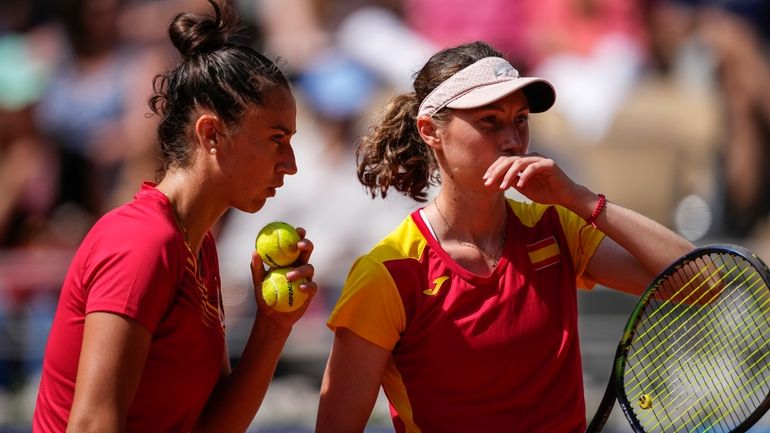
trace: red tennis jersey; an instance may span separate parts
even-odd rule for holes
[[[206,235],[202,244],[199,263],[186,246],[176,224],[173,211],[166,196],[146,182],[133,201],[105,215],[92,228],[77,251],[64,282],[46,351],[40,387],[33,419],[33,432],[65,432],[72,404],[86,314],[99,311],[118,314],[134,319],[153,334],[143,374],[126,419],[128,432],[189,432],[207,400],[222,371],[224,347],[224,326],[222,322],[219,274],[216,248],[210,232]]]
[[[577,323],[576,287],[592,288],[595,282],[584,279],[584,270],[604,235],[566,208],[509,200],[507,235],[502,258],[489,276],[475,275],[453,261],[431,234],[417,210],[371,250],[354,263],[328,324],[332,330],[345,326],[366,340],[392,351],[382,382],[391,407],[394,426],[398,433],[537,432],[584,432],[586,419]]]

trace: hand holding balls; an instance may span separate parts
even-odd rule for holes
[[[295,310],[301,307],[309,295],[304,291],[300,290],[299,285],[306,281],[304,278],[294,281],[289,281],[285,275],[294,268],[288,267],[298,259],[300,252],[297,244],[301,239],[295,228],[285,222],[273,222],[268,224],[260,230],[255,243],[257,252],[261,258],[270,268],[262,283],[262,295],[266,303],[276,311],[287,312]]]

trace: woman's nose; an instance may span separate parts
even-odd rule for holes
[[[279,163],[277,167],[278,171],[284,174],[288,175],[292,175],[297,173],[297,169],[295,157],[292,146],[287,146],[287,150],[283,156],[284,157]]]
[[[518,130],[515,125],[511,125],[505,129],[503,137],[503,150],[519,150],[527,146],[526,140]]]

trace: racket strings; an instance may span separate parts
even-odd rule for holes
[[[691,303],[684,311],[666,324],[659,326],[668,315],[650,324],[645,321],[639,327],[648,329],[638,336],[636,341],[645,341],[641,347],[634,348],[637,352],[646,351],[653,354],[657,353],[661,346],[672,346],[688,335],[685,333],[678,333],[683,327],[699,325],[709,316],[700,317],[694,324],[689,323],[692,315],[680,322],[676,322],[694,306]],[[652,365],[658,366],[655,368],[662,368],[663,366],[654,363],[662,355],[658,355],[655,359],[643,358],[638,361],[638,365],[642,365],[644,371]],[[678,335],[674,341],[670,341],[669,338],[659,338],[662,333]],[[630,365],[625,369],[628,374],[634,370],[634,365]],[[656,332],[656,335],[645,340],[649,332]],[[712,298],[707,300],[708,303],[713,302],[718,293],[715,293]],[[680,349],[684,347],[686,343],[691,343],[691,341],[685,341],[684,344],[679,344]],[[678,323],[678,328],[671,330],[670,327]],[[664,304],[654,311],[658,311],[666,305]],[[648,346],[656,343],[656,345],[650,349]],[[718,318],[718,316],[713,316],[712,321]],[[734,283],[735,279],[728,283],[730,284]],[[702,300],[700,296],[696,301]],[[671,308],[671,312],[676,311]],[[694,334],[691,339],[695,337]]]
[[[653,331],[658,334],[654,337],[646,340],[643,345],[634,347],[637,352],[647,349],[651,352],[658,353],[657,349],[664,345],[671,346],[675,343],[680,343],[683,338],[687,337],[688,333],[678,333],[684,328],[688,326],[692,329],[696,325],[702,325],[703,321],[709,318],[709,316],[697,316],[691,315],[684,320],[679,322],[668,321],[670,322],[659,327],[662,321],[659,320],[650,324],[646,320],[642,321],[640,328],[650,328],[642,334],[646,335],[649,332]],[[694,304],[689,304],[686,309],[673,319],[678,320],[695,306]],[[645,365],[645,369],[651,365],[648,361],[655,361],[648,358],[641,358],[638,363]],[[715,292],[714,296],[707,301],[713,307],[722,305],[713,304],[714,298],[719,294]],[[707,324],[709,324],[720,317],[714,315]],[[697,333],[684,343],[691,343],[692,338],[697,337]],[[695,323],[690,323],[693,317],[699,317]],[[736,278],[728,283],[728,287],[736,282]],[[665,339],[659,336],[664,333],[669,334]],[[652,349],[648,349],[648,345],[657,343]],[[633,367],[628,367],[625,372],[633,371]],[[670,335],[675,335],[673,343],[670,339]],[[677,327],[672,330],[672,325],[679,323]],[[655,311],[659,311],[660,307],[656,307]],[[686,345],[680,344],[680,349]],[[723,300],[729,297],[722,297]],[[735,306],[730,307],[735,310]],[[698,300],[703,299],[700,296]],[[759,281],[755,279],[755,283]]]
[[[700,333],[696,333],[692,335],[685,341],[680,341],[688,336],[685,332],[671,341],[664,338],[660,338],[660,343],[649,351],[650,353],[643,358],[637,360],[635,364],[630,366],[626,370],[626,374],[631,373],[636,365],[643,365],[642,370],[636,374],[640,375],[645,372],[648,376],[654,374],[660,370],[669,367],[665,364],[658,362],[663,356],[672,357],[681,351],[684,351],[690,345],[700,343],[708,335],[700,335],[701,339],[697,341],[693,341]],[[721,316],[715,315],[709,316],[704,314],[692,326],[702,325],[704,327],[698,329],[713,329],[709,327],[715,324]],[[668,352],[658,350],[666,343],[667,347],[676,344],[676,349],[673,354]],[[762,307],[770,303],[770,291],[765,293],[765,301],[758,306]],[[626,390],[627,394],[631,394],[643,384],[638,382],[635,386]],[[647,343],[641,347],[635,349],[638,353],[646,348]],[[752,334],[744,334],[742,342],[749,338]],[[653,371],[647,371],[650,366],[654,366]],[[708,318],[709,322],[701,323]],[[743,300],[744,304],[750,300]],[[684,322],[680,327],[687,325]],[[654,359],[649,357],[655,355]],[[758,279],[755,283],[761,282]]]
[[[770,350],[765,342],[770,340],[770,327],[766,314],[770,308],[770,293],[766,283],[751,265],[741,257],[713,254],[681,267],[660,282],[644,309],[627,357],[623,379],[626,396],[634,396],[630,401],[637,418],[647,431],[727,432],[752,414],[768,393],[770,378]],[[646,395],[653,402],[647,409],[634,405],[634,401]]]
[[[721,398],[722,394],[711,394],[713,398],[704,402],[702,398],[690,403],[690,407],[682,408],[681,404],[689,402],[685,399],[671,411],[667,410],[666,414],[681,414],[674,418],[666,417],[668,422],[664,425],[661,419],[655,424],[651,425],[649,431],[663,424],[662,431],[672,431],[677,432],[681,431],[694,420],[701,420],[695,426],[697,432],[706,432],[716,427],[714,421],[719,422],[729,415],[734,415],[741,420],[748,416],[748,407],[740,406],[754,395],[758,387],[767,383],[767,378],[760,383],[751,380],[766,369],[767,364],[762,370],[754,373],[746,382],[733,393],[727,395],[727,401]],[[710,376],[707,380],[712,389],[720,389],[722,384],[713,382],[714,377]],[[739,401],[737,395],[745,390],[750,384],[754,384],[753,388],[744,394]],[[694,378],[688,382],[691,386],[694,382],[700,385],[698,378]],[[711,423],[704,429],[704,424],[710,419]],[[718,418],[713,418],[718,412],[723,414]],[[680,426],[674,430],[670,430],[669,427]],[[733,381],[742,377],[728,378]],[[729,411],[722,410],[729,406]],[[690,417],[683,420],[684,415]],[[683,423],[678,423],[681,419]],[[721,379],[725,379],[724,375]]]
[[[663,352],[657,356],[654,362],[665,356],[670,359],[676,359],[676,368],[672,369],[662,362],[656,362],[656,367],[653,371],[647,372],[647,376],[660,375],[659,369],[664,368],[670,368],[665,372],[668,376],[676,378],[682,372],[687,373],[689,367],[688,360],[681,358],[673,358],[684,350],[682,345],[672,353]],[[676,388],[671,393],[667,393],[666,389],[662,389],[666,383],[661,381],[653,386],[652,389],[645,389],[646,393],[651,393],[659,396],[658,400],[676,400],[680,398],[681,394],[675,394],[676,391],[684,392],[685,388]],[[627,395],[631,395],[638,399],[645,393],[641,389],[642,385],[647,385],[647,382],[639,380],[632,388],[627,390]],[[707,352],[698,355],[707,355],[712,357],[716,355],[715,350],[720,348],[713,344],[708,344],[705,348]],[[747,334],[736,344],[742,344],[751,336]],[[684,344],[696,344],[702,341],[706,336],[704,336],[697,342],[691,341],[694,337]],[[673,410],[678,410],[680,407],[674,407]]]
[[[666,331],[668,327],[676,324],[679,318],[686,314],[706,296],[710,294],[711,298],[707,299],[706,304],[710,303],[719,296],[719,292],[714,290],[715,285],[703,290],[701,295],[692,301],[690,298],[699,292],[702,287],[706,284],[706,280],[694,288],[689,290],[689,294],[681,300],[681,304],[687,305],[686,309],[681,311],[679,315],[668,321],[669,316],[677,312],[676,308],[666,308],[669,304],[673,304],[672,300],[681,295],[683,291],[688,288],[690,282],[702,276],[702,273],[699,272],[686,284],[676,291],[671,296],[667,296],[665,302],[661,305],[654,308],[653,313],[661,311],[667,311],[665,315],[659,318],[651,325],[647,331],[642,332],[639,336],[640,341],[645,338],[648,332],[657,332]],[[721,284],[725,278],[729,276],[733,269],[730,269],[716,282]],[[707,277],[712,278],[725,267],[720,267]],[[664,325],[662,329],[658,329],[657,325],[665,322],[669,325]],[[658,296],[666,296],[665,291],[658,291]],[[737,275],[732,281],[728,282],[728,286],[741,276]],[[656,340],[648,340],[645,344],[651,344]],[[687,324],[687,321],[680,323],[680,327]],[[651,316],[648,316],[646,320],[651,320]]]
[[[695,416],[703,416],[704,414],[711,416],[717,410],[709,410],[709,408],[714,406],[718,407],[735,406],[736,399],[730,398],[726,401],[721,401],[717,398],[712,398],[711,400],[705,401],[702,399],[695,403],[702,405],[701,410],[691,411],[690,408],[685,408],[683,412]],[[737,378],[733,377],[726,377],[720,374],[713,374],[705,379],[702,378],[697,375],[685,374],[683,377],[686,382],[688,382],[690,387],[694,386],[701,387],[705,387],[719,385],[714,383],[714,379],[733,382],[737,379],[745,379],[745,375]],[[707,352],[712,352],[713,347],[706,348]],[[679,421],[679,419],[675,417],[671,422]],[[683,410],[677,406],[675,409],[678,410]],[[744,387],[738,390],[742,391],[747,387]],[[708,356],[715,356],[713,353]],[[728,404],[729,400],[732,404]],[[704,352],[701,349],[701,354]]]
[[[704,384],[697,380],[697,376],[696,375],[695,380],[689,377],[685,376],[685,379],[690,382],[696,382],[698,387],[699,386],[709,386],[709,384]],[[701,402],[703,404],[713,405],[714,401],[711,401],[707,403]],[[718,402],[720,406],[724,406],[727,404],[724,402]],[[711,348],[706,349],[710,351],[711,351]]]
[[[723,382],[729,381],[734,382],[735,379],[741,379],[741,377],[725,377],[722,370],[717,370],[717,373],[704,378],[698,375],[693,376],[687,366],[689,365],[680,358],[676,358],[676,362],[678,366],[674,371],[666,372],[670,377],[677,379],[685,378],[685,381],[679,380],[679,385],[685,384],[692,388],[694,383],[703,389],[717,389],[718,383],[714,383],[714,378],[719,379]],[[680,407],[689,402],[687,400],[680,398],[682,393],[686,392],[687,387],[681,386],[675,389],[680,394],[667,394],[659,390],[661,383],[659,383],[650,391],[657,396],[659,401],[665,403],[669,401],[680,402],[672,407],[670,406],[666,409],[670,413],[689,413],[690,407],[684,408]],[[705,355],[712,358],[719,355],[712,350],[716,347],[710,344],[701,349],[700,356]],[[693,404],[712,405],[716,400],[705,402],[701,400]],[[733,344],[741,344],[752,337],[747,333],[742,340]],[[668,421],[669,425],[679,421],[679,417]],[[668,383],[669,388],[678,381],[673,380]],[[728,406],[724,401],[718,407],[723,407]],[[750,348],[747,346],[738,356]],[[707,353],[703,353],[703,349],[707,349]],[[703,379],[710,383],[702,383]],[[678,352],[683,347],[678,347]],[[679,371],[684,372],[678,375]],[[659,367],[664,364],[658,364]]]

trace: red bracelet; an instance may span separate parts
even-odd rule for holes
[[[586,222],[586,223],[592,225],[595,229],[596,227],[595,221],[600,214],[604,208],[606,204],[606,197],[602,194],[598,194],[599,199],[592,213]]]

